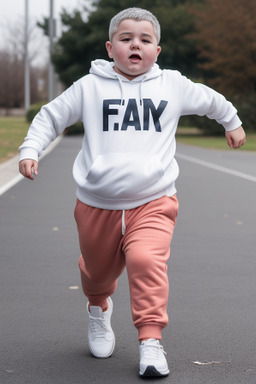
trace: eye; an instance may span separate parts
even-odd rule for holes
[[[146,44],[149,44],[151,42],[147,39],[143,39],[142,42]]]
[[[131,39],[127,37],[128,38],[124,38],[120,40],[124,42],[129,42]]]

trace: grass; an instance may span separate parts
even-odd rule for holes
[[[219,136],[215,137],[202,135],[196,128],[179,128],[176,136],[177,142],[195,146],[200,147],[215,149],[225,150],[229,149],[226,142],[225,134],[223,132],[223,136]],[[246,144],[240,149],[247,151],[256,151],[256,133],[247,133]]]
[[[27,132],[29,126],[24,117],[0,117],[0,162],[3,162],[18,153],[18,148],[22,143]],[[217,149],[226,150],[228,149],[224,134],[223,137],[210,137],[201,135],[199,131],[195,128],[179,128],[177,134],[177,141],[183,143],[195,146]],[[242,148],[249,151],[256,151],[256,133],[247,134],[247,142]]]
[[[18,148],[22,143],[27,132],[29,125],[26,121],[24,117],[0,117],[0,143],[1,141],[0,149],[0,162],[7,160],[18,153]]]

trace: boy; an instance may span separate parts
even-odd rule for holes
[[[139,371],[141,376],[167,376],[169,371],[163,348],[160,344],[161,332],[168,322],[167,310],[168,292],[167,262],[178,209],[175,184],[179,171],[175,157],[175,134],[180,116],[191,114],[205,115],[216,120],[225,127],[227,142],[231,148],[237,148],[245,143],[245,134],[235,108],[220,94],[201,84],[195,84],[176,71],[160,69],[155,63],[160,52],[160,27],[156,18],[148,11],[137,8],[129,8],[116,15],[110,22],[109,39],[106,43],[107,52],[113,62],[98,60],[93,62],[89,74],[76,82],[55,100],[43,107],[32,123],[27,136],[20,148],[20,172],[26,177],[33,180],[33,175],[38,173],[37,158],[50,142],[68,126],[80,120],[84,123],[84,137],[82,147],[74,163],[73,174],[78,186],[75,212],[81,251],[79,262],[83,290],[88,299],[87,309],[89,318],[88,340],[91,353],[97,358],[107,358],[114,352],[115,338],[110,321],[113,308],[111,297],[116,288],[118,278],[126,266],[129,279],[132,315],[140,343],[140,366]]]

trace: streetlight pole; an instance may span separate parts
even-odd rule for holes
[[[49,36],[49,57],[48,78],[48,97],[49,101],[53,100],[54,96],[54,81],[54,69],[51,58],[52,50],[53,46],[54,30],[54,14],[53,16],[54,10],[54,0],[50,0],[50,14],[48,28],[50,29],[48,30]]]
[[[30,65],[29,61],[28,44],[28,36],[29,16],[29,0],[25,0],[25,16],[24,37],[24,107],[26,112],[29,109],[30,105]]]

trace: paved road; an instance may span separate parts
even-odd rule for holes
[[[126,384],[142,382],[138,375],[138,351],[137,334],[132,324],[129,306],[127,278],[125,272],[120,279],[118,289],[114,297],[113,325],[117,340],[116,350],[110,359],[100,361],[90,356],[87,346],[87,321],[84,298],[80,286],[80,279],[77,264],[79,253],[73,210],[75,202],[75,186],[71,176],[72,163],[80,145],[81,137],[65,137],[53,152],[40,162],[39,177],[33,183],[24,179],[0,197],[1,220],[0,293],[1,323],[0,384],[109,384],[117,383]],[[256,155],[239,151],[216,152],[178,145],[178,156],[181,172],[178,184],[180,205],[180,210],[169,263],[170,289],[169,314],[171,323],[164,332],[164,345],[167,352],[171,373],[169,377],[159,381],[174,384],[255,384],[256,380],[256,297],[256,203]],[[233,169],[240,174],[231,174]]]

